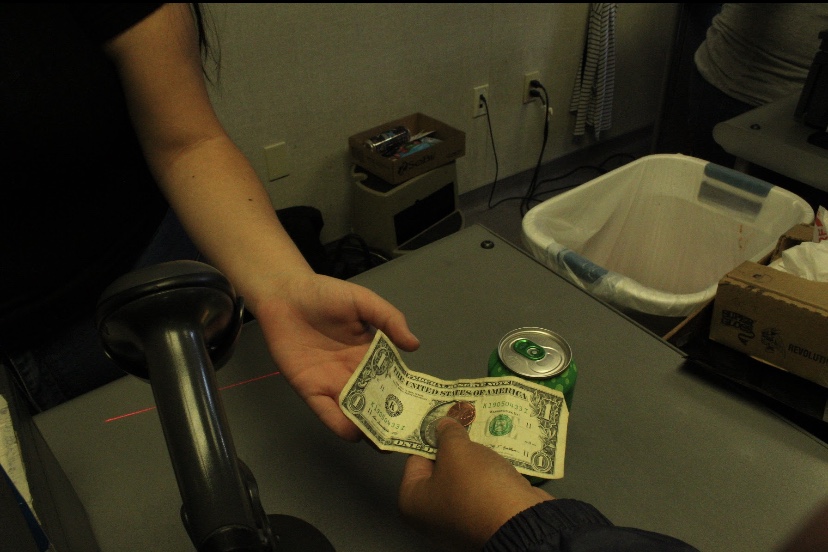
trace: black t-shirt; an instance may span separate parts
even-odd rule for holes
[[[129,268],[151,239],[167,207],[147,167],[128,116],[125,100],[115,67],[103,53],[102,44],[151,14],[160,4],[67,4],[0,4],[0,128],[4,134],[0,151],[0,326],[0,348],[13,349],[26,345],[73,317],[90,315],[103,288]]]

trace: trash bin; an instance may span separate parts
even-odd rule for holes
[[[560,275],[627,314],[643,314],[673,319],[685,317],[714,297],[718,282],[725,274],[746,260],[757,261],[774,249],[780,235],[796,224],[813,222],[814,213],[807,202],[789,191],[731,169],[696,158],[678,154],[657,154],[641,158],[537,205],[523,217],[522,227],[524,243],[534,257]]]

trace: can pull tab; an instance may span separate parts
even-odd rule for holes
[[[528,339],[523,338],[516,340],[511,347],[519,354],[533,361],[537,361],[543,358],[546,354],[542,346],[540,346]]]

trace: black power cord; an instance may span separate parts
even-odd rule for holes
[[[491,188],[488,203],[488,208],[491,209],[505,202],[513,200],[521,200],[521,217],[524,213],[522,205],[528,202],[534,187],[536,185],[540,167],[548,137],[549,123],[549,116],[547,107],[548,103],[548,96],[540,81],[534,80],[529,83],[534,88],[528,93],[532,96],[540,98],[545,108],[545,119],[543,141],[539,159],[535,169],[529,189],[525,196],[517,196],[504,198],[492,205],[492,201],[497,183],[499,168],[489,112],[487,101],[482,94],[479,99],[486,105],[486,112],[495,161],[496,168],[494,181]],[[543,89],[545,97],[542,97],[537,88]]]
[[[524,197],[521,202],[520,210],[521,218],[529,209],[531,200],[537,188],[540,169],[548,140],[549,128],[549,112],[548,108],[549,102],[548,92],[539,80],[532,80],[530,83],[530,96],[537,97],[541,100],[544,108],[544,123],[542,144],[531,182]],[[539,90],[543,92],[542,97]]]
[[[492,201],[495,189],[498,181],[499,165],[496,149],[491,120],[490,112],[487,100],[484,95],[480,94],[480,101],[485,105],[486,111],[486,115],[495,163],[495,175],[487,204],[489,209],[490,209],[499,204],[513,198],[507,198],[492,206]]]
[[[605,159],[598,165],[583,165],[575,168],[561,175],[544,179],[538,182],[537,187],[542,184],[554,182],[568,177],[582,170],[592,170],[602,175],[615,169],[609,169],[604,166],[613,159],[622,157],[627,158],[631,161],[639,158],[633,154],[621,152],[610,156]],[[530,197],[530,201],[534,203],[538,203],[542,201],[541,197],[548,194],[564,191],[579,186],[582,182],[572,185],[548,190],[541,192],[537,191]],[[532,204],[527,207],[531,208]]]
[[[597,172],[601,175],[611,171],[604,166],[612,160],[619,157],[625,157],[635,161],[636,156],[628,153],[617,153],[608,157],[598,165],[585,165],[577,167],[561,175],[539,180],[539,173],[548,139],[549,127],[549,100],[547,91],[538,80],[533,80],[529,82],[532,88],[529,92],[530,96],[539,98],[545,109],[545,117],[543,133],[543,140],[537,164],[526,193],[522,196],[514,196],[501,199],[496,203],[492,203],[498,179],[499,167],[488,104],[486,97],[480,94],[480,101],[486,106],[486,114],[495,162],[495,177],[491,188],[487,205],[489,210],[505,202],[515,200],[521,200],[521,217],[523,217],[534,204],[542,201],[541,197],[548,194],[564,191],[581,185],[583,181],[569,186],[539,192],[538,188],[543,184],[553,182],[564,179],[582,170],[592,170]]]

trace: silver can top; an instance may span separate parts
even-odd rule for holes
[[[536,379],[552,377],[564,371],[569,365],[572,358],[571,348],[564,338],[556,333],[546,329],[537,327],[523,327],[512,331],[502,338],[498,347],[498,352],[501,362],[510,370],[523,377]]]

